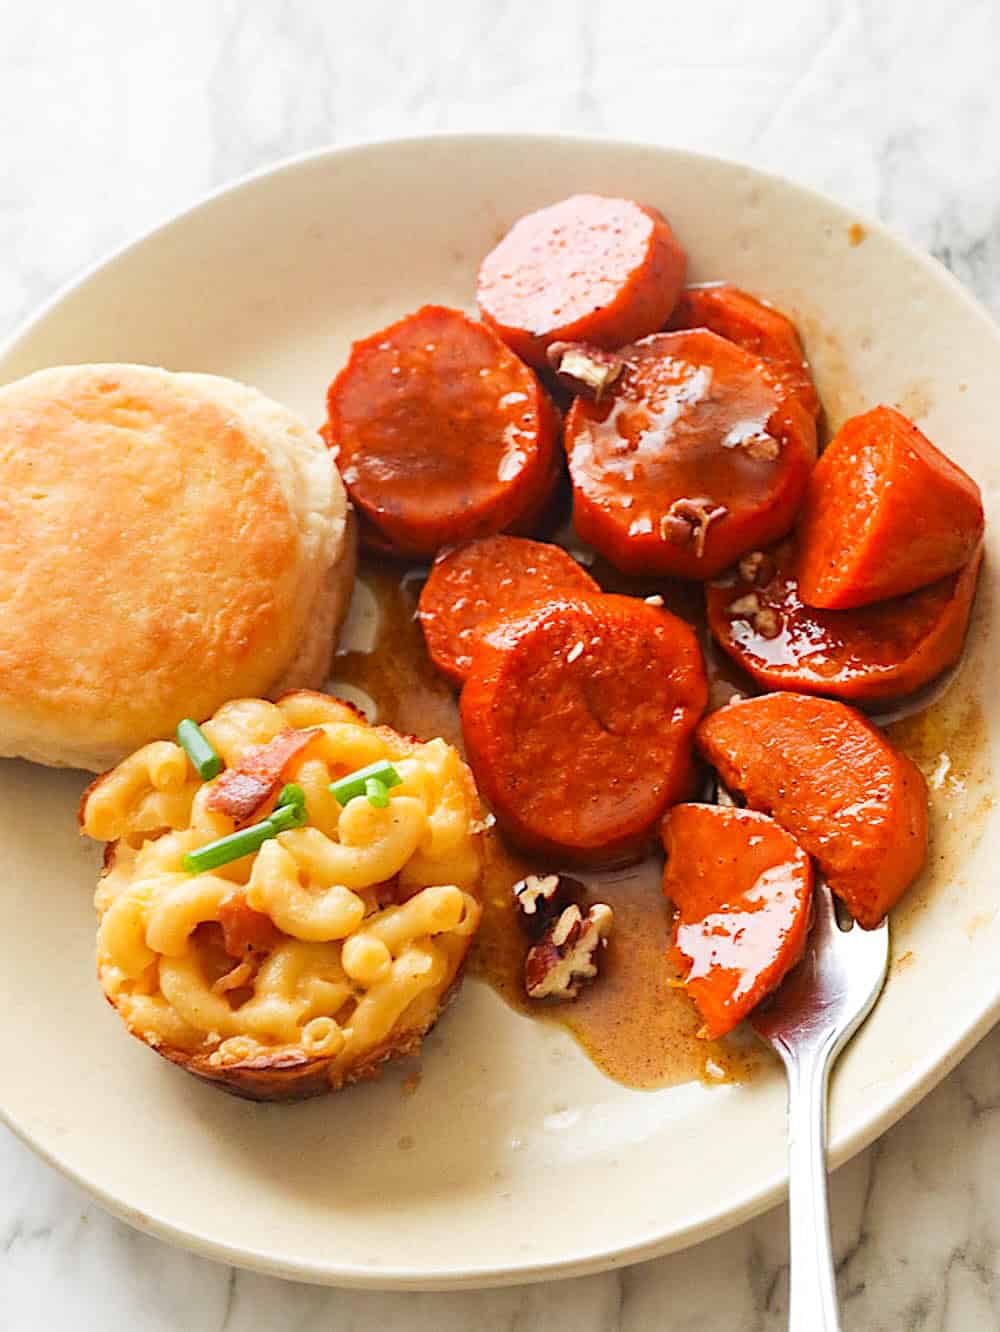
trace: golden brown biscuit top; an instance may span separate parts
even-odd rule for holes
[[[253,414],[236,416],[204,391],[207,376],[175,376],[141,367],[72,367],[35,375],[0,390],[0,711],[15,716],[14,730],[35,720],[44,732],[61,722],[91,745],[123,746],[169,731],[181,715],[205,716],[223,697],[264,691],[280,675],[295,651],[322,568],[315,577],[302,567],[317,555],[303,535],[303,514],[293,512],[266,439],[253,427]],[[249,402],[274,406],[246,389]]]

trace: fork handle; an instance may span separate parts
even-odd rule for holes
[[[826,1161],[826,1131],[828,1072],[835,1052],[832,1046],[818,1048],[785,1063],[788,1079],[790,1283],[788,1332],[839,1332],[840,1327],[829,1220]]]

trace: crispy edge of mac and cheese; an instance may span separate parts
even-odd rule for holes
[[[458,753],[441,739],[420,742],[368,723],[353,708],[325,695],[300,690],[276,702],[244,698],[225,704],[201,729],[230,770],[284,731],[316,729],[313,738],[281,775],[304,791],[307,821],[264,842],[258,851],[210,871],[189,874],[182,865],[185,854],[234,831],[236,823],[208,799],[216,781],[201,782],[180,745],[164,740],[145,745],[95,782],[81,800],[81,830],[111,844],[96,894],[98,974],[104,992],[133,1034],[173,1061],[240,1094],[269,1100],[311,1094],[371,1075],[385,1058],[415,1050],[452,992],[480,918],[479,804],[471,774]],[[401,777],[382,809],[360,795],[340,805],[329,790],[329,782],[384,758]],[[234,914],[255,927],[257,942],[234,956],[224,929]]]

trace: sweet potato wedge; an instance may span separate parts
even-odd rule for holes
[[[931,443],[913,423],[893,408],[881,406],[848,421],[837,434],[812,472],[799,525],[799,589],[805,604],[825,609],[848,609],[892,598],[939,580],[968,563],[980,543],[983,529],[983,508],[978,484]]]
[[[863,928],[875,928],[906,890],[924,865],[927,848],[927,788],[921,771],[860,713],[837,701],[791,693],[775,693],[732,703],[705,718],[697,729],[697,745],[729,789],[742,795],[750,808],[769,813],[798,840],[815,859],[832,889]]]
[[[680,804],[670,810],[663,821],[662,836],[667,858],[662,889],[676,909],[671,956],[705,1024],[699,1035],[712,1040],[729,1032],[768,994],[775,989],[801,957],[808,931],[813,875],[810,859],[795,839],[770,817],[750,810],[702,804]]]

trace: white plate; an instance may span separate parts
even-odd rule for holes
[[[673,1250],[736,1223],[779,1198],[785,1179],[783,1084],[776,1073],[748,1085],[630,1092],[600,1075],[564,1032],[520,1018],[474,982],[428,1043],[419,1091],[404,1097],[398,1077],[290,1109],[239,1103],[185,1076],[126,1036],[94,984],[92,895],[98,856],[78,839],[73,818],[83,778],[16,763],[0,764],[0,913],[6,937],[0,980],[3,1118],[41,1154],[134,1225],[215,1257],[298,1278],[355,1286],[440,1287],[497,1283],[588,1271]],[[738,165],[656,148],[549,138],[482,137],[388,143],[319,154],[256,177],[207,201],[117,256],[60,297],[16,338],[0,360],[2,381],[59,361],[136,360],[239,377],[321,421],[325,387],[353,339],[427,300],[471,306],[476,262],[519,213],[581,190],[633,196],[662,207],[691,254],[693,279],[729,277],[798,315],[832,421],[878,400],[899,403],[979,479],[992,512],[1000,479],[1000,335],[985,314],[945,271],[869,222],[861,244],[853,216],[829,200]],[[991,553],[983,577],[971,652],[943,708],[949,724],[927,744],[931,768],[943,743],[952,766],[937,765],[935,867],[895,922],[896,963],[884,998],[841,1064],[832,1094],[833,1159],[840,1162],[872,1140],[929,1089],[992,1024],[998,1013],[1000,815],[991,808],[988,749],[1000,725],[998,690],[981,688],[998,656],[996,562]]]

